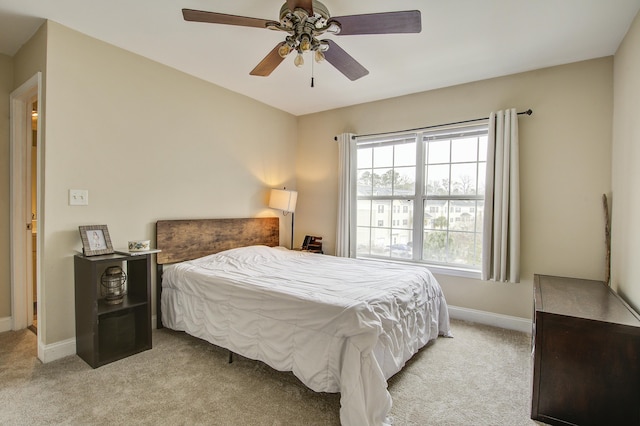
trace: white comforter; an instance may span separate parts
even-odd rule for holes
[[[439,284],[425,267],[376,262],[300,252],[262,246],[252,246],[223,252],[198,259],[166,267],[163,274],[162,313],[163,324],[169,328],[186,332],[249,358],[263,361],[277,370],[291,371],[307,386],[317,392],[341,392],[341,421],[343,425],[380,425],[385,423],[392,404],[386,380],[401,369],[409,358],[430,340],[440,335],[449,335],[449,319],[446,303]]]

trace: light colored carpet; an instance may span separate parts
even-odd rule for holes
[[[93,370],[76,355],[42,365],[36,358],[36,337],[29,331],[0,333],[0,425],[104,425],[123,424],[179,425],[339,425],[339,394],[316,393],[306,388],[292,374],[275,371],[262,363],[235,356],[232,364],[227,363],[228,352],[182,333],[164,329],[153,331],[153,349]],[[452,320],[453,339],[438,338],[413,357],[401,372],[390,379],[389,389],[394,402],[392,413],[396,425],[537,425],[530,418],[530,338],[527,334]]]

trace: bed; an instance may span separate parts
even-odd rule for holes
[[[158,275],[159,325],[184,332],[248,358],[261,361],[280,371],[290,371],[312,390],[319,392],[341,392],[340,420],[343,425],[380,425],[390,423],[391,397],[387,389],[387,380],[401,369],[412,355],[439,335],[450,336],[447,305],[439,285],[427,268],[420,266],[359,260],[285,249],[279,246],[278,218],[157,221]]]

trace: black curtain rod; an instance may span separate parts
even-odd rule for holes
[[[391,132],[392,133],[399,133],[415,131],[428,129],[453,125],[470,123],[480,121],[489,120],[489,116],[484,118],[480,118],[461,121],[443,124],[435,125],[424,127],[404,130]],[[389,131],[384,133],[378,133],[362,135],[357,136],[364,137],[375,136],[389,134]],[[528,115],[532,115],[533,112],[532,109],[528,109],[525,111],[519,112],[516,114],[521,115],[525,114]],[[333,140],[337,141],[337,135]],[[356,136],[352,136],[352,140],[356,138]]]

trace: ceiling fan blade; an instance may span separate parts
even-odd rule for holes
[[[271,20],[224,14],[220,13],[188,9],[182,9],[184,19],[187,21],[211,23],[231,25],[251,27],[262,28],[266,28],[267,23],[272,22]]]
[[[414,10],[410,11],[403,11],[389,12],[332,17],[329,22],[337,22],[341,28],[340,32],[336,35],[353,35],[376,34],[411,33],[417,33],[421,32],[421,14],[419,10]]]
[[[309,13],[310,16],[313,16],[313,4],[312,0],[287,0],[287,5],[289,9],[289,10],[293,12],[296,8],[301,8],[305,10]]]
[[[328,43],[329,47],[324,53],[325,59],[352,81],[354,81],[369,74],[369,71],[365,68],[344,50],[334,42],[331,40],[323,40],[323,43]]]
[[[250,73],[250,75],[259,76],[269,76],[272,72],[284,59],[284,58],[279,55],[278,49],[286,43],[281,42],[253,69]]]

